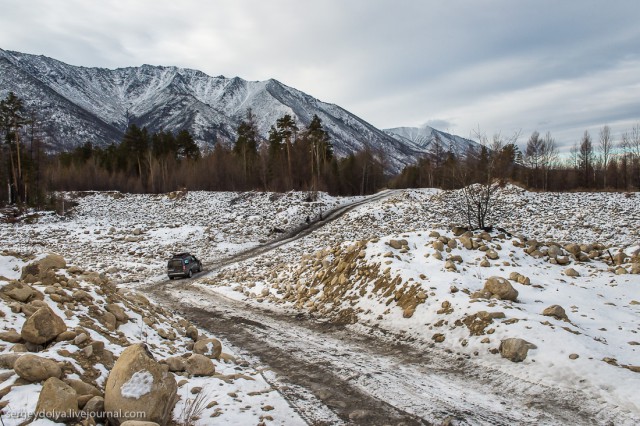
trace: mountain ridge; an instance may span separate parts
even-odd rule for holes
[[[248,81],[238,77],[210,76],[199,70],[169,66],[145,65],[112,69],[69,65],[58,60],[41,55],[33,55],[0,49],[0,97],[12,91],[25,100],[26,105],[35,109],[45,118],[43,128],[53,149],[67,149],[89,141],[102,146],[119,141],[130,124],[146,127],[152,132],[189,130],[200,147],[210,147],[219,142],[229,144],[235,139],[237,126],[245,118],[247,109],[251,108],[256,118],[259,135],[266,140],[270,127],[285,114],[291,114],[301,128],[309,124],[314,115],[319,116],[333,143],[335,154],[342,156],[367,148],[385,162],[389,171],[397,172],[429,151],[427,146],[421,146],[408,138],[395,136],[379,129],[336,104],[327,103],[273,79],[262,81]]]
[[[409,144],[415,145],[417,150],[422,150],[433,153],[436,141],[440,142],[440,149],[446,152],[450,151],[458,154],[462,154],[471,147],[478,147],[478,143],[469,139],[442,131],[436,129],[427,125],[419,127],[400,127],[383,129],[384,132],[402,142]]]

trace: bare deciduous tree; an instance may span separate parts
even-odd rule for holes
[[[601,155],[601,159],[603,171],[603,180],[604,188],[607,188],[607,181],[608,167],[612,152],[613,147],[613,143],[609,126],[605,125],[600,131],[599,142],[599,150]]]
[[[584,182],[584,186],[587,187],[589,186],[589,177],[593,170],[594,155],[593,154],[593,146],[592,142],[591,137],[588,131],[585,131],[579,148],[578,155],[578,160],[579,166],[583,174]]]
[[[540,136],[538,131],[534,131],[531,135],[526,146],[524,160],[526,166],[530,168],[532,177],[532,181],[528,184],[534,187],[538,187],[539,176],[541,165],[541,159],[543,152],[543,140]]]
[[[530,169],[531,180],[527,183],[534,188],[542,187],[543,191],[548,189],[548,182],[549,172],[558,157],[558,153],[555,141],[548,131],[543,139],[538,132],[534,131],[528,141],[525,150],[524,164]]]
[[[486,135],[477,131],[476,136],[482,146],[481,155],[474,160],[469,152],[465,161],[460,163],[457,169],[458,182],[461,186],[461,210],[470,229],[487,228],[497,205],[499,202],[497,194],[500,187],[499,181],[496,177],[496,170],[502,151],[505,146],[515,145],[519,136],[519,132],[508,138],[503,138],[498,132],[490,142]]]
[[[549,178],[549,171],[553,168],[556,163],[558,159],[558,151],[555,140],[552,136],[550,132],[547,132],[543,140],[541,148],[540,157],[540,162],[542,170],[543,176],[543,190],[546,191],[548,190]]]
[[[622,146],[624,153],[625,160],[628,162],[631,167],[631,185],[635,185],[636,187],[640,187],[640,124],[636,124],[632,129],[630,133],[624,133]]]

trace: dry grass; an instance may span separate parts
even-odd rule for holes
[[[206,402],[208,398],[207,394],[203,392],[200,392],[192,398],[187,398],[179,419],[178,424],[182,426],[195,426],[195,424],[200,418],[203,412],[206,407]]]

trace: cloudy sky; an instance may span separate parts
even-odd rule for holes
[[[3,0],[0,9],[0,45],[2,49],[49,56],[74,65],[115,68],[145,64],[182,66],[201,70],[211,75],[239,76],[249,80],[275,79],[327,102],[336,103],[378,127],[419,126],[425,124],[469,138],[477,128],[488,134],[521,132],[520,143],[524,143],[533,130],[550,131],[563,148],[571,146],[588,129],[595,139],[602,125],[608,124],[616,136],[640,122],[640,0],[593,1],[589,0],[445,0],[199,0]]]

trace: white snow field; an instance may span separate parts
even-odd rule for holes
[[[444,422],[447,409],[456,408],[451,424],[488,424],[493,423],[554,424],[575,410],[577,423],[637,425],[640,421],[640,258],[640,196],[635,193],[533,193],[509,185],[501,191],[493,222],[500,231],[466,233],[453,229],[460,215],[450,193],[433,189],[393,191],[385,198],[361,205],[303,237],[236,263],[232,255],[283,236],[273,230],[291,231],[305,225],[305,219],[362,198],[341,199],[321,194],[317,202],[306,202],[307,193],[219,193],[189,192],[176,197],[111,193],[63,194],[79,203],[65,218],[49,213],[13,223],[0,223],[0,239],[6,255],[0,258],[0,274],[5,284],[18,277],[23,263],[9,252],[39,255],[52,251],[61,254],[72,265],[102,273],[125,290],[166,284],[165,263],[172,252],[189,251],[203,259],[206,273],[186,283],[183,300],[206,309],[209,294],[222,295],[250,308],[256,321],[271,321],[258,312],[275,312],[293,317],[300,312],[317,320],[344,324],[344,339],[320,337],[274,320],[272,327],[279,333],[261,336],[299,356],[335,364],[354,385],[427,422]],[[434,358],[441,375],[432,375],[395,355],[373,356],[348,339],[349,334],[398,343]],[[267,400],[248,401],[221,397],[211,398],[228,408],[215,421],[231,424],[242,415],[255,416]],[[304,422],[276,391],[262,394],[275,409],[267,413],[277,424]],[[501,342],[512,337],[529,342],[525,358],[516,363],[500,355]],[[489,277],[499,277],[518,293],[513,297],[484,291]],[[443,360],[463,363],[470,384],[465,387],[464,374],[448,375]],[[277,380],[266,373],[258,376],[265,389],[274,387]],[[246,354],[252,365],[245,367],[254,374],[263,367],[258,359]],[[333,424],[342,422],[326,410],[316,417]],[[20,320],[6,308],[3,327]],[[429,408],[429,397],[446,402],[442,409]],[[207,378],[198,378],[193,386],[212,386]],[[39,385],[31,385],[32,405]],[[553,400],[558,406],[548,408],[543,405]],[[241,407],[252,406],[247,415]]]

